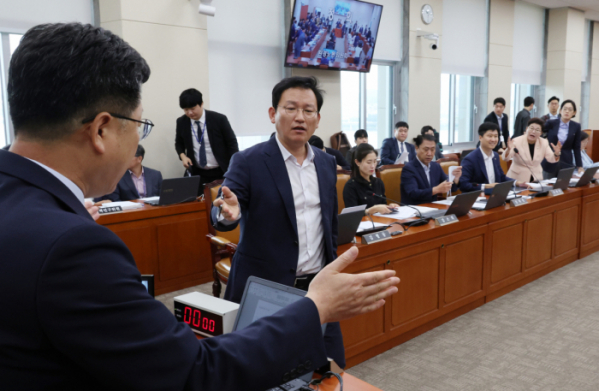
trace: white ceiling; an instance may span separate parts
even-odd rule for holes
[[[527,2],[545,7],[546,8],[555,8],[570,7],[585,11],[585,18],[597,21],[599,21],[599,0],[524,0]]]

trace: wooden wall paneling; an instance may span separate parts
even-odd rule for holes
[[[508,278],[516,275],[522,273],[522,253],[523,231],[523,224],[519,221],[518,223],[492,231],[490,240],[492,241],[491,270],[491,286]]]
[[[377,310],[367,314],[360,315],[340,323],[343,336],[344,344],[346,351],[346,356],[352,356],[366,350],[374,344],[381,343],[376,339],[385,339],[385,314],[389,301],[388,299],[385,306]],[[376,267],[357,271],[360,273],[383,270],[385,267],[381,265]]]
[[[581,219],[581,233],[580,254],[580,258],[584,257],[595,251],[599,248],[599,195],[595,195],[591,196],[583,197]]]
[[[599,161],[599,130],[592,130],[589,143],[591,148],[591,155],[589,155],[593,161]]]
[[[158,264],[156,232],[155,227],[147,221],[142,221],[129,224],[130,228],[124,228],[127,226],[115,226],[112,230],[126,245],[132,254],[138,269],[141,274],[158,274]]]
[[[484,233],[477,236],[469,238],[444,246],[445,258],[442,266],[445,272],[444,280],[445,284],[444,291],[444,306],[447,306],[460,300],[477,293],[482,293],[483,285],[484,243]]]
[[[527,239],[525,242],[524,251],[524,270],[528,270],[552,259],[553,222],[554,218],[553,213],[549,213],[535,218],[528,219],[525,225],[525,231]]]
[[[580,204],[575,205],[556,210],[554,217],[554,254],[553,259],[578,249],[579,241],[579,230]]]

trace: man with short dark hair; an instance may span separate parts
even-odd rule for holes
[[[517,115],[514,125],[514,133],[512,137],[513,138],[523,135],[528,125],[528,121],[530,120],[531,116],[531,112],[534,106],[535,101],[534,98],[529,96],[524,99],[524,107]]]
[[[84,197],[97,197],[112,191],[125,171],[139,143],[151,131],[151,121],[142,120],[141,86],[150,77],[150,69],[141,55],[119,37],[101,28],[73,23],[38,25],[26,32],[11,58],[7,92],[16,137],[9,151],[0,150],[0,255],[0,285],[6,297],[0,301],[0,387],[4,390],[223,390],[268,389],[284,383],[291,373],[301,375],[327,363],[321,325],[382,308],[385,297],[396,291],[397,280],[388,271],[354,275],[340,273],[358,254],[354,247],[325,268],[313,281],[305,297],[239,331],[199,341],[186,323],[177,321],[171,312],[147,292],[130,250],[112,231],[96,223],[84,205]],[[271,238],[262,238],[263,247],[269,247]]]
[[[354,133],[354,137],[355,143],[354,147],[350,148],[346,154],[345,158],[351,167],[353,160],[353,154],[356,149],[357,146],[363,143],[368,143],[368,135],[367,131],[363,129],[359,129]]]
[[[484,122],[496,123],[499,127],[499,140],[494,150],[495,152],[502,153],[505,149],[507,145],[507,141],[510,137],[509,128],[509,124],[508,115],[504,113],[506,102],[504,98],[500,97],[494,99],[493,106],[494,104],[493,110],[484,120]]]
[[[505,175],[500,165],[499,156],[494,150],[499,138],[499,128],[497,124],[486,122],[481,124],[478,130],[480,147],[468,154],[462,161],[462,176],[460,182],[460,190],[463,192],[469,192],[477,190],[483,191],[487,194],[491,194],[494,187],[499,183],[513,180]],[[525,187],[524,182],[517,182],[517,185]]]
[[[404,163],[415,160],[416,158],[416,154],[414,146],[406,141],[408,136],[409,126],[406,122],[400,121],[395,124],[395,137],[387,138],[383,140],[382,146],[380,151],[381,161],[381,165],[395,164],[398,159],[404,152],[408,152],[408,157]]]
[[[559,112],[558,114],[560,98],[553,96],[548,100],[548,107],[549,113],[548,113],[540,118],[545,122],[550,121],[548,120],[558,119],[559,117]]]
[[[200,191],[206,183],[221,179],[228,168],[231,157],[239,150],[237,139],[225,115],[212,111],[204,110],[203,105],[203,98],[201,92],[192,88],[182,92],[179,99],[181,108],[184,112],[183,116],[179,117],[176,122],[176,131],[175,148],[183,165],[191,175],[200,175]]]
[[[336,257],[337,247],[338,202],[336,187],[336,168],[335,159],[321,150],[311,146],[307,143],[319,125],[323,96],[315,77],[290,77],[279,82],[272,90],[272,105],[269,110],[270,120],[275,126],[277,135],[266,142],[258,144],[235,155],[226,174],[221,193],[225,198],[214,201],[210,220],[218,231],[229,231],[240,225],[240,239],[233,260],[224,299],[240,302],[247,279],[252,275],[305,290],[316,275]],[[345,355],[339,323],[329,324],[325,336],[328,355],[341,367],[345,367]],[[264,238],[269,238],[271,244],[264,246]]]
[[[148,197],[159,196],[162,182],[162,175],[160,171],[147,167],[141,165],[145,156],[145,150],[142,145],[138,145],[135,155],[132,159],[126,172],[119,182],[114,192],[99,198],[94,199],[94,201],[109,200],[113,202],[135,200],[141,198]]]

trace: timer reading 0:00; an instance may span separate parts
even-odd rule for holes
[[[210,319],[206,318],[201,319],[201,312],[197,309],[193,309],[189,307],[185,307],[184,312],[184,317],[183,319],[185,323],[190,324],[195,327],[200,327],[207,331],[214,332],[215,328],[215,321]]]

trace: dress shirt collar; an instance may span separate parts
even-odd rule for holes
[[[37,164],[48,171],[64,184],[76,197],[84,205],[84,195],[82,190],[72,181],[62,174],[51,168],[39,162],[32,159],[26,158]]]
[[[297,164],[297,158],[290,153],[280,141],[278,137],[278,133],[277,135],[276,133],[275,138],[280,150],[283,157],[284,161],[290,160],[295,163]],[[314,152],[310,146],[310,145],[306,143],[307,153],[306,160],[305,158],[304,165],[305,163],[306,162],[313,162],[315,156]]]
[[[563,128],[569,128],[569,125],[570,121],[569,121],[565,123],[564,122],[560,120],[560,126],[558,127]]]
[[[558,114],[554,115],[553,116],[550,112],[549,115],[548,113],[549,119],[558,119],[559,117],[559,115]]]
[[[420,164],[421,164],[425,171],[431,170],[430,169],[430,162],[428,166],[423,163],[418,157],[417,155],[417,159]]]
[[[499,121],[500,120],[503,118],[504,115],[503,112],[501,116],[500,116],[496,114],[495,114]]]
[[[142,170],[141,174],[139,178],[145,177],[144,176],[144,168],[142,165]],[[137,178],[138,178],[134,173],[132,170],[128,170],[130,174],[136,177]]]
[[[493,156],[494,154],[492,150],[490,155],[486,155],[486,154],[482,148],[482,146],[478,148],[480,149],[480,150],[484,160],[486,161],[494,159],[493,158]]]

